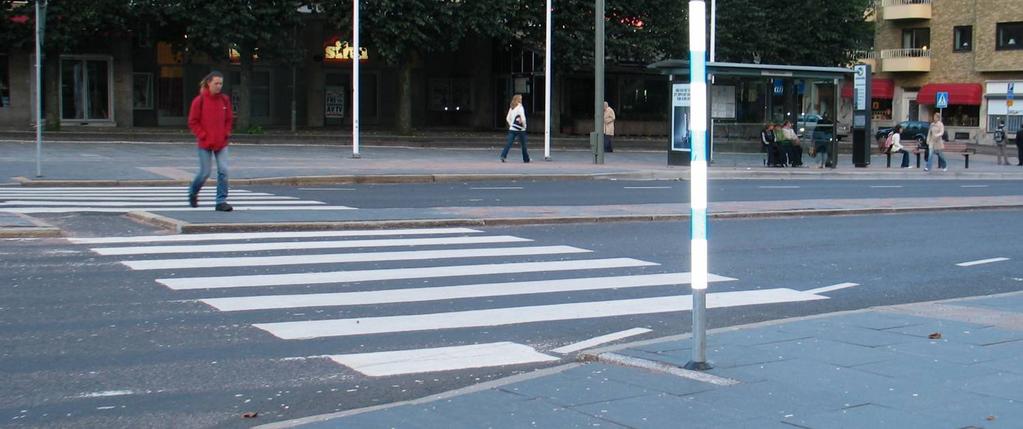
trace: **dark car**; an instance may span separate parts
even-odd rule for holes
[[[903,127],[900,136],[903,141],[914,140],[920,143],[925,142],[929,131],[929,127],[930,123],[925,121],[905,121],[898,123]],[[884,128],[880,128],[875,135],[876,141],[881,141],[887,138],[887,136],[895,127],[886,127]]]

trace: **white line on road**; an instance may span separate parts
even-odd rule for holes
[[[1007,261],[1011,258],[1001,257],[979,260],[958,263],[955,265],[962,267],[966,267],[997,262]]]
[[[0,194],[0,200],[23,200],[27,201],[31,200],[72,201],[172,201],[180,203],[185,198],[185,194],[161,196],[70,196],[66,197],[62,196],[32,196],[24,195],[12,196]],[[230,199],[232,202],[241,200],[246,201],[269,200],[297,200],[297,197],[287,196],[276,196],[272,195],[264,196],[240,195],[241,196],[231,195]],[[213,197],[214,193],[207,195],[200,195],[200,197]]]
[[[144,236],[87,238],[67,238],[70,242],[78,244],[141,243],[191,241],[247,240],[254,239],[299,238],[316,238],[339,237],[368,236],[417,235],[474,233],[479,233],[483,231],[466,228],[424,228],[418,229],[364,230],[344,230],[280,232],[252,233],[222,233]]]
[[[903,186],[901,185],[871,185],[870,188],[903,188]]]
[[[207,244],[201,245],[134,246],[128,247],[107,247],[90,249],[97,253],[106,256],[154,254],[187,253],[210,253],[252,251],[273,250],[296,250],[342,248],[410,246],[465,244],[480,244],[522,242],[529,242],[533,240],[512,236],[478,236],[456,237],[418,238],[363,240],[314,241],[299,241],[256,243],[242,243],[211,245]]]
[[[252,324],[254,326],[282,339],[308,339],[325,337],[361,335],[473,327],[496,326],[526,323],[594,318],[687,311],[691,309],[692,300],[691,296],[669,296],[648,298],[505,308],[440,313],[342,319]],[[716,308],[775,303],[819,300],[827,297],[789,289],[773,289],[727,292],[708,294],[707,308]]]
[[[0,188],[0,193],[9,194],[18,194],[61,195],[73,196],[78,195],[123,195],[127,194],[146,195],[175,195],[189,192],[189,188],[183,188],[175,190],[166,190],[162,189],[150,190],[144,190],[117,188],[109,188],[101,190],[88,189],[79,191],[61,190],[51,190],[54,188]],[[253,192],[240,189],[231,189],[232,194],[269,195],[271,194]],[[200,190],[200,194],[215,193],[215,184],[211,186],[207,186],[202,190]]]
[[[196,208],[188,207],[130,207],[120,208],[98,207],[0,207],[0,212],[31,214],[36,213],[67,213],[84,212],[107,213],[123,213],[137,211],[157,212],[180,211],[196,211]],[[324,211],[347,210],[355,210],[355,208],[343,206],[302,205],[304,206],[235,206],[233,210],[240,211]]]
[[[548,255],[560,254],[587,253],[592,251],[569,246],[533,246],[526,247],[484,248],[386,252],[368,252],[333,254],[315,254],[257,257],[197,258],[169,259],[130,261],[121,261],[121,263],[135,270],[147,270],[207,268],[296,265],[385,261],[399,261],[507,256]]]
[[[222,311],[241,311],[336,306],[346,306],[433,301],[439,300],[507,296],[546,293],[555,293],[610,289],[618,289],[687,284],[691,282],[690,273],[665,273],[659,274],[624,276],[596,277],[464,285],[439,287],[395,289],[332,293],[252,296],[203,299],[199,301]],[[711,274],[707,277],[710,282],[733,281],[737,279]]]
[[[559,358],[540,353],[528,346],[509,342],[494,343],[447,347],[326,356],[332,360],[368,376],[374,377],[475,368],[557,361]]]
[[[625,186],[624,189],[672,189],[672,187],[670,186],[648,186],[644,187],[638,186]]]
[[[986,188],[990,185],[960,185],[961,188]]]
[[[565,271],[650,266],[654,266],[659,264],[628,258],[601,259],[543,262],[426,267],[420,268],[385,269],[282,274],[158,279],[155,281],[175,290],[204,289],[321,284],[389,280],[435,278],[554,271]]]
[[[521,190],[525,188],[521,187],[472,187],[469,189],[474,190]]]
[[[83,207],[120,207],[138,205],[143,204],[151,206],[180,206],[185,203],[182,201],[153,201],[147,202],[125,201],[88,201],[84,202],[74,201],[40,201],[18,200],[9,200],[0,204],[6,206],[31,206],[35,207],[42,206]],[[249,201],[251,200],[231,200],[232,206],[240,206],[248,204],[273,205],[322,205],[326,203],[318,201],[300,200],[289,200],[285,201],[271,200]]]
[[[837,290],[859,286],[859,284],[855,283],[849,283],[847,282],[824,287],[817,288],[805,291],[807,293],[817,294],[821,294]]]
[[[758,186],[759,188],[764,189],[796,189],[800,188],[800,186],[792,185],[766,185],[762,186]]]
[[[643,328],[634,328],[628,330],[596,337],[552,350],[554,352],[560,354],[566,354],[593,347],[595,346],[622,339],[651,332],[651,329]]]
[[[298,190],[307,191],[354,191],[357,189],[353,188],[298,188]]]

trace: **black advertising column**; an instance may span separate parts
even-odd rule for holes
[[[853,156],[853,163],[855,167],[864,168],[870,164],[871,146],[872,137],[871,132],[871,69],[869,65],[861,64],[854,66],[854,108],[852,128]]]

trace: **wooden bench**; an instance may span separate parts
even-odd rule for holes
[[[976,153],[976,150],[968,147],[966,143],[949,142],[945,142],[944,153],[959,153],[963,155],[965,159],[965,168],[969,169],[969,159],[970,155]],[[921,155],[924,151],[920,147],[916,140],[903,143],[903,148],[916,156],[916,168],[921,168]],[[886,167],[891,168],[891,161],[892,155],[889,151],[886,155]]]

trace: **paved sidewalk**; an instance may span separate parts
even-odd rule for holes
[[[928,428],[1023,428],[1023,297],[1023,292],[1003,295],[883,307],[712,330],[708,337],[708,359],[715,368],[703,373],[678,368],[690,360],[692,346],[688,336],[659,339],[582,352],[577,363],[434,396],[420,400],[260,426],[264,429],[290,427],[309,429],[344,428],[745,428]]]

